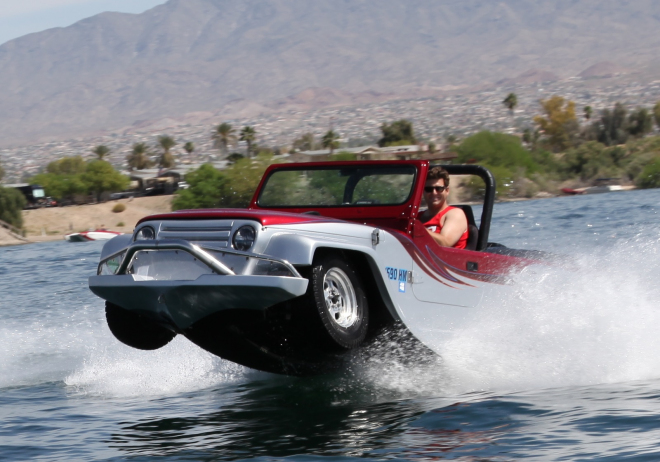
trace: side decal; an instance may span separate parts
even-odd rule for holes
[[[421,270],[436,281],[449,287],[456,288],[456,284],[471,287],[473,286],[464,280],[455,277],[458,275],[469,280],[503,285],[509,283],[509,278],[504,274],[494,274],[478,273],[462,270],[451,266],[445,262],[427,245],[423,248],[419,248],[410,238],[397,233],[393,233]]]

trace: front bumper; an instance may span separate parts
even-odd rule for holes
[[[307,291],[308,280],[300,276],[293,266],[284,260],[267,256],[197,245],[182,240],[139,241],[101,261],[97,276],[89,277],[89,286],[92,292],[110,302],[131,311],[139,312],[179,330],[186,329],[196,322],[219,311],[234,309],[261,310],[278,303],[303,295]]]

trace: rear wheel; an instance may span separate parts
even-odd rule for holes
[[[167,329],[145,317],[108,302],[106,302],[106,319],[109,327],[114,336],[123,343],[134,348],[144,350],[153,350],[161,348],[170,342],[177,334]]]
[[[364,340],[368,330],[369,311],[367,299],[361,282],[358,276],[351,266],[341,259],[335,257],[325,256],[315,262],[312,275],[311,284],[317,310],[325,330],[334,344],[343,349],[349,349],[359,346]]]

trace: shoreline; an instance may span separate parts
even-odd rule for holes
[[[114,200],[102,203],[24,210],[23,219],[25,234],[24,238],[20,238],[0,227],[0,246],[9,246],[63,240],[67,234],[101,228],[127,233],[132,231],[139,220],[146,216],[171,211],[172,194],[165,196],[155,196]],[[115,206],[120,203],[125,206],[125,210],[118,213],[112,211]]]
[[[127,233],[131,233],[138,221],[147,216],[157,214],[170,212],[173,195],[122,199],[96,204],[90,204],[27,210],[23,212],[25,236],[19,237],[0,226],[0,247],[59,241],[64,239],[67,234],[101,228]],[[570,195],[549,195],[540,197],[524,198],[506,198],[495,201],[497,203],[518,202],[566,197],[574,197]],[[480,205],[482,202],[456,201],[458,194],[452,194],[453,203],[460,203],[470,205]],[[125,204],[126,209],[119,213],[112,212],[113,207],[119,203]]]

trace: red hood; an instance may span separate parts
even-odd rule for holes
[[[319,222],[341,222],[341,220],[327,217],[303,214],[258,210],[236,209],[203,209],[199,210],[184,210],[163,214],[152,215],[142,218],[137,224],[153,220],[189,220],[212,219],[249,219],[258,221],[264,226],[300,223]]]

